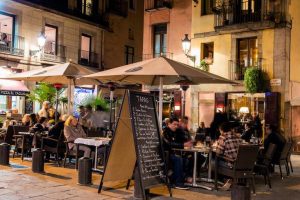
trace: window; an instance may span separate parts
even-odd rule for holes
[[[246,70],[247,67],[254,66],[258,66],[258,43],[257,38],[242,38],[244,39],[239,39],[237,42],[237,48],[238,46],[237,52],[238,50],[237,57],[237,61],[238,65],[236,71],[239,75],[238,78],[238,80],[243,80],[244,78],[244,74]]]
[[[201,3],[201,15],[208,15],[213,14],[213,8],[214,8],[216,4],[216,0],[202,0]]]
[[[211,64],[213,63],[214,51],[214,43],[212,42],[208,43],[203,43],[202,46],[202,53],[201,57],[202,61],[203,59],[205,60],[207,64]]]
[[[165,24],[154,25],[154,57],[158,57],[162,55],[166,55],[167,45],[167,25]]]
[[[57,53],[57,42],[58,28],[55,26],[51,26],[53,25],[46,24],[45,27],[45,32],[46,42],[44,48],[44,53],[47,54],[56,55]]]
[[[91,16],[92,15],[93,7],[93,0],[81,0],[81,13],[85,15]]]
[[[89,64],[90,60],[90,56],[91,48],[92,37],[86,34],[82,34],[81,39],[81,43],[80,60],[81,64],[87,64],[85,65]]]
[[[125,64],[130,64],[134,62],[134,48],[129,46],[125,46]]]
[[[136,9],[136,0],[129,0],[129,9],[134,10]]]
[[[9,52],[10,48],[8,48],[13,46],[12,42],[13,44],[14,26],[14,16],[4,13],[0,12],[0,49],[5,51],[8,50]]]

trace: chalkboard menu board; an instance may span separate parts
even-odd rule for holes
[[[154,97],[151,94],[138,92],[126,91],[124,96],[112,141],[108,157],[98,189],[100,193],[104,182],[111,182],[125,180],[130,180],[134,173],[135,183],[135,190],[141,192],[134,192],[138,199],[141,197],[136,194],[142,194],[144,200],[146,197],[146,190],[159,185],[166,185],[169,190],[170,196],[172,196],[171,190],[166,175],[166,168],[157,118],[156,113]]]
[[[141,179],[143,187],[146,189],[151,186],[161,184],[166,182],[166,171],[161,142],[155,108],[154,99],[152,95],[145,93],[133,92],[129,92],[130,104],[130,108],[132,121],[133,133],[135,139],[135,143],[138,166],[139,166]]]

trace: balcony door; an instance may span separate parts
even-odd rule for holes
[[[88,65],[90,62],[91,47],[92,37],[86,34],[82,34],[81,39],[80,61],[82,65],[83,64]]]
[[[167,25],[165,24],[154,25],[154,57],[158,57],[162,55],[165,56],[166,56],[167,44]]]
[[[51,26],[53,25],[46,24],[45,27],[45,32],[46,42],[44,48],[44,53],[47,54],[53,55],[57,55],[57,44],[58,28],[55,26]]]
[[[256,37],[254,38],[248,38],[238,39],[237,44],[238,49],[236,50],[238,51],[237,56],[237,67],[235,71],[238,80],[243,80],[244,78],[244,74],[248,66],[249,67],[254,66],[258,66],[258,41]]]
[[[4,13],[0,12],[0,50],[3,51],[10,51],[13,46],[14,36],[14,16]]]
[[[259,21],[261,18],[261,4],[262,4],[261,0],[237,0],[236,7],[237,8],[233,10],[236,10],[235,17],[236,22],[242,23],[244,22],[255,21]]]

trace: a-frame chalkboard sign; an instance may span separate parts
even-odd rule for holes
[[[146,190],[161,185],[166,185],[168,188],[171,196],[171,190],[167,180],[166,168],[159,126],[156,113],[154,97],[153,95],[146,93],[130,91],[126,91],[120,111],[114,136],[113,135],[112,144],[101,181],[98,192],[100,192],[104,182],[111,182],[131,179],[133,171],[137,170],[135,174],[135,190],[141,187],[142,198],[146,200]]]

